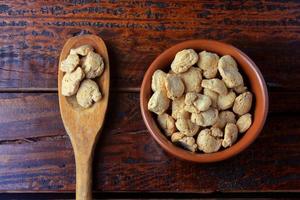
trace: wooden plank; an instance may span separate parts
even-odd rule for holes
[[[58,56],[64,42],[74,35],[88,32],[100,35],[108,44],[112,67],[112,88],[126,87],[139,88],[145,71],[157,55],[170,46],[184,40],[200,38],[206,38],[220,40],[233,44],[249,55],[256,63],[261,70],[269,86],[275,88],[295,91],[299,90],[299,84],[295,84],[300,79],[300,60],[296,55],[300,55],[300,25],[297,14],[300,9],[300,2],[247,2],[243,3],[237,2],[205,1],[201,3],[197,1],[106,1],[99,3],[87,3],[88,1],[75,1],[60,3],[56,5],[51,2],[34,2],[26,3],[20,0],[11,2],[6,2],[0,5],[0,88],[57,88],[57,66]]]
[[[278,113],[282,112],[284,115],[288,115],[290,113],[299,113],[300,111],[300,106],[299,101],[300,97],[300,93],[299,91],[291,92],[285,92],[285,91],[281,89],[280,91],[276,90],[269,89],[269,112],[273,113],[277,112]]]
[[[39,137],[60,136],[65,135],[65,131],[61,119],[59,111],[58,98],[56,93],[0,93],[0,142],[11,141],[33,140]],[[138,93],[124,93],[112,92],[111,94],[107,118],[105,124],[105,129],[111,134],[117,134],[127,132],[134,133],[145,132],[145,126],[141,117],[139,105],[139,97]],[[281,113],[284,115],[300,113],[300,107],[298,103],[300,100],[300,93],[294,93],[270,92],[270,107],[269,111],[272,113]]]
[[[65,135],[65,131],[62,122],[59,111],[58,98],[56,93],[22,93],[18,94],[10,93],[0,93],[0,143],[6,140],[33,140],[37,137],[60,136]],[[105,128],[109,131],[110,134],[115,134],[129,131],[133,133],[138,132],[145,127],[141,118],[139,107],[139,96],[135,93],[111,93],[108,114],[105,124]]]
[[[151,200],[166,199],[174,200],[177,199],[204,199],[204,198],[208,200],[223,199],[225,198],[229,200],[233,200],[237,198],[242,198],[247,200],[249,199],[258,198],[262,200],[268,200],[280,197],[282,199],[293,199],[300,196],[300,194],[296,192],[240,192],[236,193],[232,192],[228,193],[219,192],[213,193],[196,193],[184,192],[186,193],[176,192],[171,193],[169,192],[152,192],[150,193],[142,193],[143,197]],[[69,192],[49,192],[45,193],[45,192],[38,193],[37,191],[33,193],[0,193],[0,198],[5,199],[24,200],[48,199],[59,200],[57,199],[69,200],[73,200],[75,197],[75,193]],[[95,200],[106,199],[110,200],[121,199],[135,199],[140,198],[141,194],[140,192],[93,192],[93,199]]]
[[[265,191],[299,191],[300,179],[299,164],[300,154],[298,149],[299,143],[299,115],[294,116],[290,115],[285,116],[272,114],[269,119],[261,135],[245,152],[227,161],[206,165],[194,164],[179,160],[166,154],[146,131],[135,134],[126,131],[119,134],[114,134],[104,130],[95,152],[94,173],[94,190],[109,192],[117,191],[156,192],[201,192],[206,193],[219,191],[224,192],[237,192],[242,191],[246,192]],[[0,191],[67,191],[73,191],[75,187],[75,168],[71,145],[67,136],[40,138],[33,142],[9,143],[0,145]]]
[[[277,107],[285,108],[289,111],[293,108],[299,112],[299,105],[288,107],[292,104],[287,97],[280,105],[278,101],[270,106],[274,111],[269,115],[267,122],[261,134],[254,144],[249,147],[244,153],[224,162],[206,165],[194,164],[179,160],[166,154],[152,138],[146,129],[141,117],[139,107],[139,95],[135,93],[112,93],[110,106],[105,127],[99,141],[95,152],[94,173],[94,190],[110,192],[118,191],[191,192],[228,192],[283,191],[287,190],[300,191],[300,168],[299,135],[300,127],[298,122],[300,116],[295,112],[276,112]],[[75,187],[75,168],[71,145],[63,127],[59,114],[57,95],[53,93],[29,93],[25,94],[1,93],[0,99],[0,191],[73,191]]]
[[[221,12],[220,14],[228,17],[226,11],[237,11],[233,14],[242,18],[257,18],[256,13],[261,19],[267,14],[274,14],[270,19],[275,19],[282,14],[287,15],[296,14],[291,12],[297,11],[299,8],[297,1],[284,2],[280,1],[256,2],[225,2],[218,0],[209,1],[185,0],[180,1],[176,0],[164,1],[160,0],[144,1],[131,0],[115,1],[106,0],[102,1],[97,0],[79,1],[64,1],[62,2],[58,0],[42,2],[37,1],[29,2],[25,2],[21,0],[17,0],[13,2],[6,2],[2,3],[0,17],[11,17],[15,18],[32,17],[45,17],[43,18],[56,17],[93,18],[99,17],[106,19],[127,19],[142,20],[147,19],[151,20],[160,19],[187,19],[192,20],[198,17],[203,17],[206,19],[218,20],[213,11]],[[245,15],[239,16],[238,12],[247,10],[251,15],[246,17]],[[187,8],[194,8],[191,10],[185,8]],[[273,25],[275,23],[269,23]]]

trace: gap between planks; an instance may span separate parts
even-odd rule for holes
[[[58,91],[58,89],[56,88],[0,88],[0,93],[57,93]],[[140,88],[136,87],[126,87],[122,88],[123,87],[119,88],[111,89],[110,88],[111,92],[116,92],[133,93],[138,93],[140,92]]]
[[[32,143],[46,141],[60,140],[68,138],[68,136],[66,132],[65,134],[61,135],[48,135],[32,137],[19,138],[13,139],[3,139],[2,141],[0,137],[0,146],[2,145],[6,145],[19,144]],[[145,127],[145,129],[136,131],[124,132],[121,133],[136,134],[143,134],[148,133],[148,131]],[[113,135],[120,134],[120,132],[116,133],[112,133]]]
[[[16,144],[33,143],[43,141],[48,141],[59,140],[67,138],[69,136],[66,134],[62,135],[55,135],[45,136],[31,137],[27,138],[11,139],[0,140],[0,145],[9,145]]]

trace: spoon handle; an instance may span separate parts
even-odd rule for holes
[[[92,200],[92,162],[93,158],[92,153],[88,153],[84,151],[85,152],[75,152],[76,172],[76,200]]]

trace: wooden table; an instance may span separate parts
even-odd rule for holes
[[[107,1],[87,0],[53,1],[48,2],[15,0],[0,2],[0,191],[2,196],[11,196],[27,197],[36,195],[41,198],[72,197],[75,187],[75,170],[74,159],[71,145],[60,118],[57,93],[57,73],[58,57],[63,45],[68,38],[79,34],[92,33],[101,36],[106,42],[110,54],[112,86],[111,98],[106,124],[95,152],[94,171],[94,193],[124,197],[145,192],[152,197],[177,197],[181,195],[188,198],[190,194],[215,197],[229,194],[237,196],[282,195],[299,194],[300,188],[300,16],[300,2],[271,1],[241,2],[206,1],[121,1],[111,0]],[[227,161],[211,164],[195,164],[179,160],[165,153],[152,138],[144,125],[139,109],[139,90],[145,71],[157,55],[167,48],[181,41],[200,38],[213,39],[230,43],[239,48],[252,58],[260,69],[268,85],[270,101],[270,110],[265,127],[257,140],[244,152]]]

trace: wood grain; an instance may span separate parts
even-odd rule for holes
[[[59,53],[65,41],[72,36],[88,32],[100,35],[106,42],[111,56],[112,78],[112,88],[127,87],[140,87],[144,72],[157,55],[170,46],[184,40],[202,38],[221,40],[235,45],[251,57],[262,71],[268,85],[279,89],[299,90],[299,85],[292,84],[300,78],[299,59],[294,55],[299,55],[300,27],[298,12],[300,8],[300,3],[296,1],[287,3],[279,1],[238,2],[208,1],[119,1],[100,1],[65,1],[55,5],[51,2],[35,2],[26,3],[20,0],[2,3],[0,6],[0,65],[0,87],[19,88],[57,88],[56,72]]]
[[[1,143],[11,141],[27,142],[27,140],[34,142],[36,138],[60,137],[66,134],[60,115],[57,94],[53,93],[0,93],[0,139]],[[124,132],[131,132],[135,133],[140,131],[145,128],[140,114],[140,110],[138,102],[140,96],[136,93],[120,93],[112,92],[110,97],[111,101],[108,108],[109,112],[106,120],[105,127],[109,132],[109,134],[120,134]]]
[[[63,126],[59,111],[58,99],[57,94],[53,93],[0,93],[0,144],[9,141],[28,142],[25,140],[31,140],[34,142],[36,138],[53,137],[65,135],[65,130]],[[111,134],[120,134],[130,132],[136,133],[144,131],[145,127],[140,114],[139,101],[139,95],[136,93],[126,93],[112,92],[108,109],[109,111],[105,125],[105,129]],[[270,93],[270,99],[275,99],[270,102],[270,113],[286,115],[286,113],[294,115],[300,112],[300,107],[298,103],[300,100],[300,93],[274,93]]]
[[[117,192],[169,192],[164,194],[190,193],[215,194],[269,192],[276,195],[280,192],[300,192],[299,116],[300,88],[300,38],[299,1],[230,1],[212,0],[168,1],[158,0],[144,1],[132,0],[116,1],[112,0],[32,1],[0,1],[0,193],[12,191],[16,192],[75,192],[75,162],[70,141],[63,127],[59,112],[57,93],[57,69],[60,51],[68,38],[87,33],[91,33],[101,36],[107,44],[110,59],[112,91],[109,111],[101,139],[96,148],[94,166],[94,191],[112,193]],[[270,101],[270,113],[263,131],[254,144],[243,153],[227,161],[208,165],[201,165],[180,161],[166,154],[155,142],[148,133],[142,120],[139,107],[139,88],[146,70],[155,57],[168,47],[185,40],[202,38],[219,40],[235,45],[253,59],[262,72],[268,86]]]
[[[178,160],[166,154],[152,138],[146,129],[141,117],[138,102],[139,97],[137,93],[112,93],[109,111],[103,132],[95,150],[94,173],[94,190],[110,192],[117,191],[124,191],[189,192],[213,192],[220,191],[225,192],[281,191],[299,191],[300,169],[300,154],[298,148],[300,127],[298,122],[300,119],[298,113],[292,113],[285,115],[276,111],[277,105],[271,105],[271,112],[263,131],[254,144],[241,154],[229,160],[219,163],[204,165],[190,163]],[[64,130],[59,114],[57,95],[44,93],[40,94],[33,93],[23,94],[0,94],[1,109],[0,130],[0,191],[75,191],[75,167],[71,144]],[[47,123],[55,124],[50,132]],[[283,104],[290,104],[286,100]],[[299,111],[299,107],[293,107]]]

